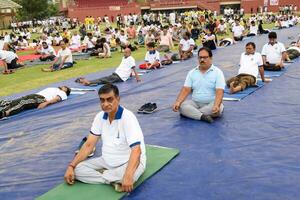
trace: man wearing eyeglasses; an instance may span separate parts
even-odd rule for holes
[[[204,121],[210,123],[214,122],[213,118],[221,116],[224,107],[222,103],[225,85],[225,81],[223,73],[221,70],[212,64],[212,52],[208,47],[204,47],[198,50],[198,54],[199,66],[198,66],[190,71],[187,76],[184,85],[179,94],[176,101],[173,106],[173,111],[177,112],[179,111],[181,115],[192,119]],[[190,93],[192,93],[192,100],[186,100]]]
[[[143,134],[137,119],[133,113],[119,105],[120,101],[119,90],[115,85],[107,84],[100,88],[98,93],[99,95],[102,111],[97,114],[92,125],[90,133],[86,141],[76,156],[71,162],[67,168],[64,178],[68,184],[73,185],[75,179],[85,183],[94,184],[110,184],[114,185],[116,191],[121,192],[129,192],[133,190],[133,185],[144,172],[146,165],[146,153]],[[102,153],[101,157],[85,160],[92,151],[100,138],[102,139]]]

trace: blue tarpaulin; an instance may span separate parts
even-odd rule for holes
[[[171,108],[183,84],[188,71],[197,65],[197,59],[195,55],[192,59],[143,75],[141,83],[137,83],[134,79],[118,84],[121,94],[121,104],[131,111],[135,111],[146,102],[156,102],[160,110],[150,115],[137,115],[144,134],[146,143],[177,148],[181,151],[180,155],[162,170],[144,183],[124,199],[268,199],[300,199],[300,194],[300,117],[299,113],[300,107],[300,75],[299,62],[292,63],[285,74],[279,77],[275,77],[272,82],[267,84],[241,101],[237,102],[225,102],[225,108],[223,117],[210,124],[180,117],[178,113],[172,112]],[[6,121],[0,121],[0,194],[1,200],[23,200],[32,199],[44,193],[62,182],[66,167],[73,157],[76,149],[82,138],[88,134],[94,117],[100,110],[99,102],[96,91],[90,91],[83,95],[50,106],[45,109],[22,113]],[[261,35],[234,45],[214,51],[213,63],[223,69],[226,79],[237,74],[238,68],[237,64],[247,42],[254,41],[257,45],[257,50],[261,51],[262,45],[268,41],[267,35]],[[278,39],[287,45],[292,41],[287,38],[291,36],[295,38],[299,35],[300,26],[288,29],[278,30]],[[51,85],[52,86],[67,85],[71,87],[79,87],[73,79]],[[111,74],[113,70],[87,75],[89,79]],[[40,89],[8,97],[10,98],[36,92]],[[100,144],[95,154],[100,155]]]

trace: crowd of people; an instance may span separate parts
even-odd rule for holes
[[[99,183],[114,184],[116,190],[130,192],[133,188],[133,183],[139,178],[146,168],[145,146],[142,131],[134,114],[119,105],[120,99],[118,88],[111,83],[127,81],[131,76],[135,77],[137,82],[141,81],[136,69],[138,67],[144,70],[154,70],[172,62],[190,59],[196,54],[198,59],[197,66],[188,73],[184,84],[173,106],[173,110],[188,118],[212,123],[216,117],[220,117],[224,111],[223,97],[226,84],[231,93],[236,93],[256,84],[259,76],[263,82],[268,82],[264,75],[264,70],[277,71],[284,69],[284,62],[300,56],[300,40],[295,41],[288,49],[277,39],[276,31],[262,29],[262,24],[271,20],[267,15],[253,14],[247,19],[240,15],[225,16],[220,19],[215,17],[215,13],[208,11],[192,11],[179,14],[172,13],[168,15],[164,13],[156,14],[152,13],[140,15],[117,16],[116,20],[118,27],[112,28],[110,19],[106,16],[93,21],[91,16],[86,18],[83,25],[73,20],[61,20],[58,24],[54,21],[41,28],[42,34],[38,40],[30,41],[30,32],[28,27],[14,28],[13,33],[4,33],[0,53],[0,59],[4,61],[5,73],[12,73],[14,69],[18,67],[18,57],[14,51],[20,49],[25,49],[29,46],[34,47],[41,61],[52,61],[51,67],[42,69],[45,73],[69,68],[73,66],[73,53],[80,52],[103,59],[108,59],[114,56],[110,53],[118,50],[123,53],[121,63],[111,75],[93,80],[88,80],[82,76],[75,80],[80,84],[88,86],[104,84],[98,92],[102,109],[95,118],[89,135],[85,144],[67,168],[65,175],[66,182],[73,185],[75,179],[88,183],[95,184]],[[233,45],[247,37],[252,37],[259,34],[268,34],[268,40],[261,50],[257,50],[254,42],[248,42],[245,46],[245,50],[240,57],[240,67],[237,75],[226,80],[221,69],[213,64],[213,50],[221,46]],[[28,95],[19,99],[8,101],[4,100],[0,101],[0,118],[11,116],[27,109],[40,108],[66,99],[71,92],[67,86],[56,88],[49,88],[36,94]],[[300,22],[300,18],[295,14],[288,12],[273,16],[276,28],[287,28],[295,25]],[[102,157],[85,160],[95,146],[100,136],[103,140]],[[145,54],[145,62],[137,66],[134,58],[130,53],[144,47],[148,48]],[[71,32],[69,28],[80,25],[79,34],[75,29]],[[103,33],[100,28],[101,23],[106,23]],[[57,53],[52,46],[61,46]],[[228,36],[219,41],[222,35]],[[172,53],[177,44],[177,51]],[[186,99],[191,94],[192,100]],[[160,52],[164,54],[162,61]]]

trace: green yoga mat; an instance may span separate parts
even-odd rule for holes
[[[82,183],[77,181],[73,186],[70,186],[65,183],[63,183],[54,188],[36,199],[41,200],[82,200],[86,199],[101,200],[114,200],[122,198],[127,193],[119,193],[115,191],[113,187],[109,185],[95,185]],[[146,145],[147,164],[146,169],[144,173],[135,184],[135,188],[143,182],[149,178],[161,169],[167,164],[176,156],[180,153],[178,149],[169,148],[158,146]]]

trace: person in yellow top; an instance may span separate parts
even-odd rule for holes
[[[87,30],[88,29],[89,21],[89,17],[87,15],[84,20]]]

